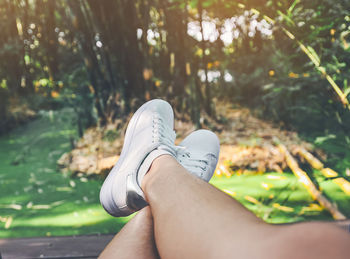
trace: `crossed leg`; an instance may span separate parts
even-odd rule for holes
[[[287,225],[271,225],[265,223],[229,196],[210,185],[188,173],[175,159],[167,154],[156,159],[142,181],[142,189],[150,206],[140,211],[115,238],[102,254],[100,258],[157,258],[159,254],[162,259],[193,258],[209,259],[214,258],[259,258],[263,259],[298,258],[348,258],[350,251],[350,235],[341,229],[332,224],[316,222]]]
[[[100,255],[98,259],[109,259],[113,258],[124,259],[160,259],[155,245],[154,238],[153,221],[151,211],[149,207],[145,207],[134,216],[111,241]]]
[[[330,258],[348,258],[350,251],[350,236],[344,231],[330,224],[322,223],[304,223],[280,226],[266,224],[232,198],[209,184],[189,174],[173,157],[165,155],[156,159],[142,181],[142,188],[151,209],[154,221],[154,235],[160,257],[165,259],[188,258],[199,258],[203,259],[218,258]]]

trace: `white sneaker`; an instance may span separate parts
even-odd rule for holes
[[[161,155],[168,154],[175,156],[175,147],[174,142],[176,135],[173,130],[174,120],[174,114],[170,104],[162,100],[157,99],[148,102],[141,106],[135,113],[130,121],[126,131],[123,148],[119,159],[107,177],[100,191],[100,201],[105,210],[110,214],[117,217],[129,215],[147,205],[142,191],[140,187],[143,176],[145,175],[154,159]]]
[[[220,149],[220,143],[218,137],[211,131],[202,129],[193,132],[184,139],[176,148],[176,158],[179,163],[188,171],[192,174],[207,182],[210,180],[215,170],[218,161]]]

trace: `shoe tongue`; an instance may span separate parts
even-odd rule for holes
[[[137,180],[140,187],[143,178],[148,171],[151,166],[152,162],[158,157],[162,155],[170,155],[174,156],[169,148],[167,149],[161,149],[162,145],[147,155],[146,157],[139,168]]]
[[[169,153],[173,156],[175,157],[176,155],[174,151],[174,148],[172,148],[166,145],[161,145],[156,149],[159,150],[165,151]]]

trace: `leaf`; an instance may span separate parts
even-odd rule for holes
[[[277,209],[285,212],[293,212],[294,210],[294,208],[281,205],[278,203],[274,203],[272,206]]]
[[[269,179],[278,180],[285,180],[288,179],[284,176],[274,175],[267,175],[268,180]]]
[[[80,181],[85,183],[89,181],[88,180],[86,177],[82,177],[81,176]]]
[[[301,0],[295,0],[290,7],[289,6],[288,13],[290,13],[290,15],[293,11],[295,7],[300,1]]]
[[[198,0],[191,0],[193,1],[189,1],[191,2],[189,3],[191,8],[196,8],[198,4]]]
[[[290,17],[278,10],[277,13],[286,21],[288,25],[295,26],[295,23],[294,22]]]
[[[224,192],[231,196],[236,196],[236,192],[226,189],[223,189]]]
[[[337,138],[335,137],[337,136],[333,134],[329,134],[331,135],[317,137],[314,142],[316,144],[321,144],[328,140],[333,139]]]
[[[27,207],[28,209],[33,207],[33,202],[31,201],[26,205],[26,209]]]
[[[56,187],[56,191],[65,191],[69,192],[73,190],[72,189],[71,187]]]
[[[22,208],[22,206],[18,204],[11,204],[9,205],[0,205],[1,208],[8,208],[16,210],[21,210]]]
[[[348,88],[344,91],[344,95],[345,97],[349,95],[350,91],[350,87]]]
[[[273,185],[268,183],[262,182],[261,184],[262,188],[264,188],[266,190],[270,190],[273,186]]]
[[[247,201],[248,201],[254,204],[260,204],[260,202],[258,200],[251,196],[247,195],[244,197]]]
[[[64,203],[65,201],[66,200],[62,200],[58,201],[51,203],[51,206],[58,206]]]
[[[49,205],[41,204],[43,205],[33,205],[32,208],[35,209],[49,209],[52,207]]]
[[[7,220],[5,224],[5,229],[9,229],[13,221],[13,217],[11,215]]]
[[[320,59],[318,55],[314,49],[310,46],[307,46],[307,48],[312,55],[316,60],[319,65],[320,63]]]
[[[215,1],[211,0],[206,0],[208,1],[203,2],[202,6],[205,8],[210,7],[213,3]]]

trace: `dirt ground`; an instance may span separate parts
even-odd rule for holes
[[[287,168],[284,156],[276,146],[276,143],[282,143],[293,153],[294,147],[302,147],[307,150],[313,152],[318,158],[325,159],[325,157],[321,151],[313,149],[312,145],[300,139],[296,132],[284,130],[270,122],[267,122],[254,116],[249,109],[241,107],[234,107],[230,104],[222,104],[216,106],[216,114],[219,119],[225,123],[215,121],[207,117],[200,118],[204,125],[207,125],[202,128],[209,128],[217,134],[221,143],[221,149],[218,169],[227,174],[242,173],[259,173],[267,171],[281,172]],[[122,149],[124,133],[127,125],[126,121],[117,120],[113,123],[109,124],[102,128],[95,127],[87,130],[82,138],[76,144],[75,148],[70,152],[66,153],[59,159],[58,163],[64,170],[68,170],[78,175],[84,175],[105,174],[116,162]],[[195,130],[195,126],[190,121],[178,120],[175,112],[175,128],[177,135],[176,145],[183,140],[182,139]]]

